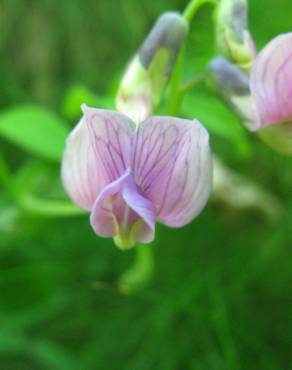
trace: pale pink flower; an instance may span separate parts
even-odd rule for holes
[[[180,227],[188,223],[199,214],[205,205],[210,194],[212,178],[212,167],[208,132],[199,122],[171,117],[151,117],[137,126],[129,117],[117,112],[83,107],[84,115],[68,138],[62,164],[62,178],[65,189],[72,200],[80,207],[90,212],[91,226],[98,235],[104,237],[114,237],[117,244],[122,248],[132,247],[135,242],[148,243],[154,239],[155,225],[156,220],[170,227]]]
[[[258,119],[254,124],[253,129],[258,130],[270,125],[287,122],[292,123],[292,33],[287,33],[274,38],[271,42],[267,44],[257,57],[252,67],[250,79],[250,88],[252,97],[257,109]]]

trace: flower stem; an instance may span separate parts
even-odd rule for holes
[[[196,76],[192,79],[183,84],[180,89],[180,94],[183,95],[184,95],[189,91],[198,85],[204,83],[205,79],[205,78],[204,74],[199,74],[201,75]]]
[[[167,108],[167,114],[172,115],[178,115],[184,94],[189,90],[188,86],[187,88],[181,87],[181,78],[182,70],[184,62],[186,46],[186,43],[184,43],[178,56],[176,64],[174,68],[170,82],[170,90],[168,103]],[[203,4],[207,3],[211,3],[213,4],[217,2],[217,0],[191,0],[184,11],[183,16],[188,23],[190,24],[193,18],[197,11]]]
[[[150,280],[153,274],[154,266],[154,261],[152,252],[153,246],[151,245],[137,245],[134,249],[136,254],[134,262],[127,271],[126,270],[120,278],[119,283],[120,291],[127,293],[132,293],[144,287]]]
[[[203,4],[208,3],[213,4],[217,2],[217,0],[191,0],[188,4],[183,13],[183,15],[186,21],[188,21],[188,23],[191,23],[192,20],[197,11]]]
[[[167,114],[175,116],[178,113],[182,97],[180,93],[181,77],[182,68],[184,60],[185,52],[185,43],[182,47],[180,52],[175,66],[172,75],[170,82],[170,90],[167,110]]]

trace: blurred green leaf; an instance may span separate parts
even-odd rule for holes
[[[77,368],[76,363],[73,358],[73,356],[66,352],[58,345],[46,340],[41,340],[35,341],[28,338],[24,335],[17,333],[4,331],[0,337],[0,353],[3,354],[7,353],[11,356],[15,357],[20,356],[24,360],[33,359],[35,363],[39,365],[43,369],[52,369],[73,370]]]
[[[14,144],[24,149],[30,153],[49,160],[56,161],[60,160],[63,150],[65,141],[69,131],[66,125],[59,117],[43,108],[28,105],[26,106],[18,106],[7,109],[0,114],[0,135]]]
[[[60,170],[50,163],[35,158],[25,162],[18,170],[14,175],[14,184],[15,190],[18,195],[33,193],[38,195],[47,197],[51,196],[56,192],[60,193],[60,189],[61,187],[59,177],[60,179]]]
[[[23,210],[35,215],[46,217],[59,217],[72,216],[84,214],[84,212],[71,203],[64,194],[60,179],[60,170],[50,163],[46,163],[39,160],[32,160],[24,163],[24,164],[16,174],[14,178],[14,188],[18,195],[18,203]]]
[[[20,199],[20,204],[24,210],[36,215],[50,218],[65,217],[73,216],[86,215],[85,211],[82,210],[69,201],[61,200],[48,200],[35,197],[33,195],[27,196]]]
[[[94,94],[91,90],[84,86],[80,85],[75,85],[70,88],[65,95],[62,108],[63,113],[66,117],[72,121],[77,119],[82,115],[80,106],[84,103],[90,106],[98,108],[109,109],[114,109],[115,104],[114,99],[107,96],[98,96]]]
[[[57,291],[56,272],[54,266],[47,266],[39,263],[37,264],[31,264],[21,265],[6,269],[2,268],[0,280],[1,300],[0,316],[3,320],[4,315],[11,316],[15,315],[19,310],[19,305],[21,305],[21,313],[24,314],[28,311],[33,310],[40,305],[47,304],[53,298]]]
[[[15,225],[19,216],[19,211],[15,205],[11,203],[10,199],[6,199],[1,193],[0,198],[0,207],[1,211],[0,216],[0,232],[4,238],[4,233],[14,232]]]
[[[185,117],[192,119],[196,118],[200,120],[203,124],[210,132],[212,134],[229,141],[231,146],[233,146],[235,151],[240,157],[245,159],[250,158],[252,152],[252,148],[245,129],[241,127],[237,118],[220,100],[220,99],[204,90],[199,90],[186,96],[183,103],[182,112]]]

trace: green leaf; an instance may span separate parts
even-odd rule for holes
[[[185,117],[192,119],[196,118],[200,120],[205,127],[210,131],[210,133],[226,140],[230,141],[230,145],[232,145],[239,156],[243,158],[249,158],[252,152],[252,148],[247,135],[247,131],[242,127],[241,127],[238,119],[235,115],[220,99],[204,90],[198,90],[186,96],[183,103],[182,112]]]
[[[65,195],[60,180],[60,170],[50,163],[39,160],[32,160],[24,163],[20,170],[15,174],[14,181],[14,189],[18,196],[17,198],[18,204],[23,210],[28,212],[33,215],[44,217],[61,217],[76,216],[86,214],[83,210],[79,209],[70,202]]]
[[[30,153],[49,160],[56,161],[60,161],[64,147],[65,141],[69,131],[69,129],[63,121],[56,115],[41,107],[26,105],[28,106],[18,106],[10,108],[0,113],[0,135],[12,143],[20,147]]]
[[[27,337],[21,333],[5,330],[0,337],[0,354],[8,356],[17,363],[17,359],[20,358],[25,362],[29,361],[33,361],[40,365],[42,369],[53,369],[72,370],[77,369],[76,361],[72,357],[72,356],[61,347],[50,341],[41,339],[33,340],[31,338]]]
[[[69,119],[73,121],[78,119],[82,114],[80,106],[84,103],[90,106],[98,108],[107,109],[114,109],[115,104],[114,99],[107,96],[99,96],[94,94],[91,90],[84,86],[80,85],[73,85],[67,92],[64,98],[62,109],[64,115]]]

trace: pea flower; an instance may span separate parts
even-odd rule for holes
[[[270,146],[277,151],[283,154],[292,155],[292,33],[287,33],[276,37],[269,43],[264,48],[257,56],[252,66],[250,76],[246,75],[239,67],[220,57],[213,60],[209,63],[207,73],[209,84],[234,110],[241,118],[250,131],[257,132],[262,139]]]
[[[256,53],[255,46],[251,35],[248,29],[247,8],[247,0],[220,0],[216,12],[216,41],[219,54],[221,54],[245,70],[249,70],[250,67],[255,57]]]
[[[68,137],[62,164],[62,179],[64,187],[72,201],[82,208],[90,212],[90,223],[96,234],[103,237],[112,237],[120,248],[125,249],[133,246],[135,242],[150,243],[154,238],[156,220],[169,227],[180,227],[188,223],[199,214],[205,205],[210,194],[212,178],[212,167],[208,133],[199,121],[168,117],[151,117],[138,126],[128,117],[119,112],[90,108],[82,105],[83,117]]]
[[[116,100],[117,110],[128,115],[136,122],[141,122],[151,115],[155,107],[159,105],[161,99],[181,46],[185,39],[188,31],[188,25],[185,19],[179,13],[173,12],[167,12],[160,16],[135,56],[129,65],[120,84]]]
[[[286,33],[278,36],[265,46],[265,48],[260,52],[255,61],[251,71],[250,84],[251,95],[257,110],[258,116],[257,120],[253,121],[252,129],[259,132],[261,137],[271,146],[283,154],[292,155],[292,33]]]

